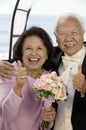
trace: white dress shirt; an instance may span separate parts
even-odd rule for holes
[[[62,61],[66,63],[62,63],[59,68],[59,73],[61,77],[62,77],[64,82],[67,86],[68,93],[68,97],[66,101],[59,101],[58,104],[58,108],[57,112],[55,125],[54,130],[72,130],[71,117],[72,109],[73,101],[75,90],[73,89],[72,82],[72,75],[76,73],[77,73],[77,69],[79,64],[83,64],[82,63],[85,55],[86,53],[84,45],[81,50],[79,52],[72,56],[68,56],[66,53],[65,56],[67,59],[67,62],[65,62],[65,60]],[[65,59],[64,57],[61,58]],[[71,59],[68,60],[68,58],[69,58]],[[77,59],[75,58],[76,56],[77,58]],[[74,58],[75,60],[75,61],[73,60]]]

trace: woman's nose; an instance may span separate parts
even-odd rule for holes
[[[34,56],[37,52],[37,50],[32,50],[31,52]]]

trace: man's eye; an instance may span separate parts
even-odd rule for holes
[[[73,31],[72,34],[78,34],[78,32],[77,31]]]
[[[66,33],[62,32],[61,31],[60,36],[66,36]]]

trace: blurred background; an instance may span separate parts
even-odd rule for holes
[[[55,40],[54,33],[54,24],[56,17],[64,13],[71,12],[80,14],[83,18],[85,23],[85,30],[86,28],[86,0],[54,0],[33,0],[35,1],[31,8],[31,10],[28,18],[27,27],[25,28],[28,28],[32,26],[40,26],[42,27],[48,32],[52,39],[54,47],[55,46],[57,45],[57,44]],[[17,1],[18,0],[0,0],[0,60],[4,59],[8,59],[9,53],[10,36],[11,28],[11,22],[14,9],[15,5]],[[84,39],[86,42],[86,34],[85,32]],[[23,21],[21,21],[20,26],[22,22]]]

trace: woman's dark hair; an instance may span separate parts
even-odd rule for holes
[[[36,36],[40,38],[43,42],[44,46],[47,48],[48,54],[48,59],[44,65],[53,58],[53,46],[52,41],[50,37],[46,31],[40,27],[38,27],[34,26],[24,31],[20,36],[16,42],[13,48],[13,59],[17,61],[18,60],[22,61],[22,50],[24,42],[26,38],[32,36]]]

